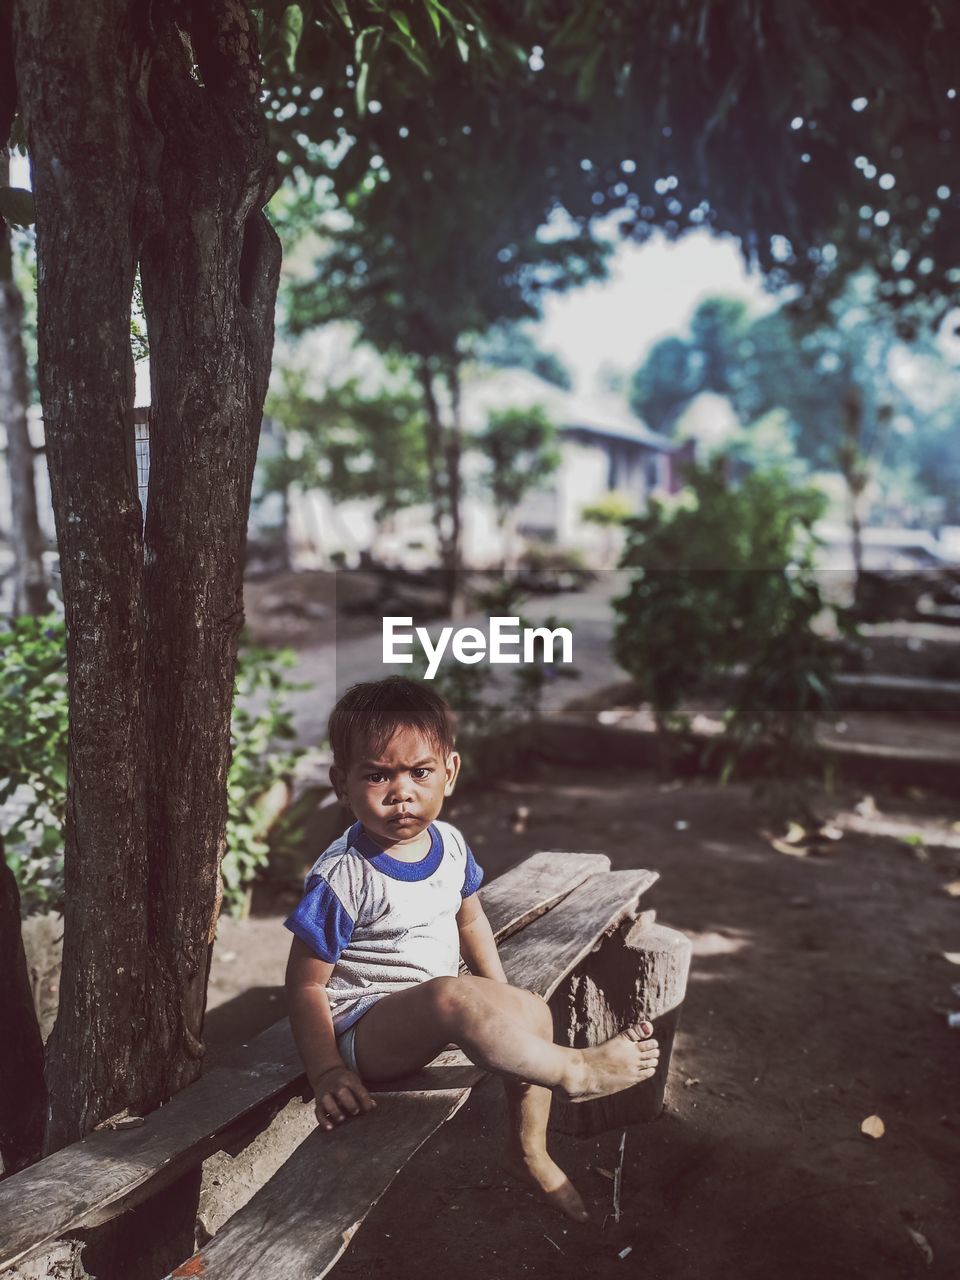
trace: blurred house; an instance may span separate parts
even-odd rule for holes
[[[467,433],[483,431],[492,412],[541,406],[557,429],[561,464],[542,490],[527,494],[516,514],[517,533],[523,538],[559,548],[580,550],[589,563],[606,554],[609,534],[583,519],[583,510],[615,492],[636,515],[644,510],[652,494],[676,492],[682,485],[682,467],[691,454],[683,445],[653,431],[630,413],[623,399],[611,394],[578,394],[556,386],[523,369],[480,370],[463,387],[463,420]],[[500,546],[492,504],[476,495],[484,468],[482,457],[467,455],[464,468],[473,494],[465,506],[464,550],[469,563],[498,562]]]

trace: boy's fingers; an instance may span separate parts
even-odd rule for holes
[[[352,1090],[350,1086],[344,1084],[337,1092],[337,1098],[342,1105],[350,1114],[355,1115],[359,1114],[360,1108]]]
[[[368,1112],[376,1107],[376,1103],[362,1084],[355,1088],[354,1092],[364,1113]]]
[[[335,1097],[332,1093],[325,1093],[322,1098],[320,1105],[322,1109],[330,1121],[337,1122],[343,1121],[344,1115]]]

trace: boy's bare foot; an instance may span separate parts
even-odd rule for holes
[[[508,1173],[522,1181],[535,1186],[545,1201],[574,1221],[585,1222],[589,1220],[589,1214],[579,1193],[562,1169],[545,1153],[540,1157],[528,1157],[508,1149],[503,1156],[502,1165]]]
[[[576,1051],[568,1076],[561,1087],[571,1102],[582,1102],[615,1093],[654,1076],[659,1058],[658,1041],[649,1038],[654,1030],[649,1022],[642,1022],[628,1028],[600,1045]]]

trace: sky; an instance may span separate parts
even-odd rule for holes
[[[723,293],[741,297],[759,312],[773,306],[771,295],[763,291],[760,275],[747,275],[736,241],[729,237],[719,238],[698,230],[673,243],[659,235],[642,246],[624,243],[617,248],[608,280],[548,298],[542,323],[536,328],[542,347],[558,353],[574,377],[577,390],[586,394],[596,389],[597,379],[610,367],[632,375],[653,343],[666,335],[685,332],[697,303],[710,294]]]

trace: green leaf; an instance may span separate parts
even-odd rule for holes
[[[438,39],[441,33],[441,25],[440,14],[442,7],[433,0],[425,0],[425,9],[434,29]]]
[[[391,19],[403,35],[408,39],[412,41],[414,39],[412,29],[408,17],[401,10],[391,10],[390,15]]]
[[[345,0],[331,0],[332,6],[335,11],[339,16],[344,27],[352,35],[355,28],[347,5]]]
[[[406,38],[397,32],[393,32],[388,37],[389,41],[401,48],[409,60],[426,76],[430,76],[430,67],[415,40]]]
[[[361,31],[355,42],[355,56],[358,68],[355,92],[358,113],[362,118],[366,113],[370,76],[374,60],[383,36],[383,29],[370,27]]]
[[[290,5],[285,10],[278,26],[278,39],[282,52],[284,62],[291,75],[295,72],[296,55],[302,38],[304,22],[303,8],[299,5]]]

